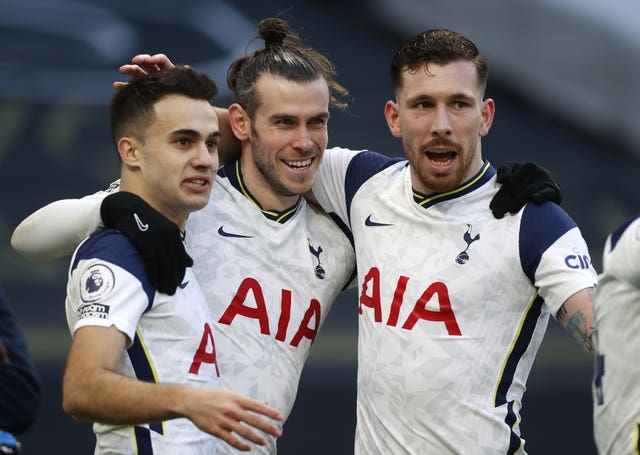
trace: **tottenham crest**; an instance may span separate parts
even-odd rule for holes
[[[465,264],[469,259],[469,255],[467,251],[473,242],[480,240],[480,234],[478,234],[473,237],[471,236],[472,228],[472,224],[467,224],[467,230],[463,236],[463,239],[467,245],[465,249],[456,256],[456,262],[461,265]]]
[[[324,279],[326,273],[321,263],[320,256],[323,251],[322,245],[316,249],[310,239],[308,239],[309,245],[309,249],[312,255],[316,258],[315,273],[316,277],[320,279]]]

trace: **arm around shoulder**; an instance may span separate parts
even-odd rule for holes
[[[11,244],[13,249],[28,259],[36,261],[50,260],[71,254],[80,242],[101,226],[100,210],[102,198],[108,193],[99,193],[79,199],[68,199],[56,201],[41,208],[24,219],[14,230],[11,240]]]

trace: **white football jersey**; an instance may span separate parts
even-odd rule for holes
[[[556,204],[528,205],[517,214],[495,219],[488,206],[496,192],[495,171],[487,162],[479,173],[454,191],[428,196],[413,192],[407,160],[392,159],[372,152],[357,152],[341,149],[327,149],[312,191],[326,211],[336,213],[351,229],[356,250],[359,297],[358,384],[356,454],[373,454],[524,453],[524,440],[520,434],[520,411],[526,380],[545,331],[549,314],[555,315],[565,300],[577,291],[594,286],[596,278],[585,243],[576,225]]]
[[[258,400],[264,400],[288,417],[293,406],[303,365],[334,300],[350,281],[355,271],[355,256],[350,240],[332,219],[301,199],[297,205],[281,213],[262,211],[255,198],[244,187],[238,161],[221,168],[215,180],[210,203],[203,209],[191,214],[188,220],[186,241],[194,261],[193,270],[201,285],[214,316],[217,350],[222,384]],[[276,454],[276,438],[264,434],[268,446],[254,448],[252,453]],[[226,444],[219,444],[217,453],[240,453]]]
[[[93,234],[77,248],[70,264],[66,303],[67,321],[72,334],[81,326],[114,326],[128,337],[129,345],[120,360],[117,370],[120,374],[140,380],[158,383],[178,383],[201,387],[220,387],[212,315],[192,270],[187,269],[184,280],[173,296],[158,293],[148,281],[141,258],[133,245],[118,231],[107,229]],[[215,454],[218,439],[198,429],[189,419],[179,418],[165,421],[138,425],[111,425],[95,423],[96,443],[96,454],[126,453],[149,454]]]
[[[640,426],[640,216],[635,216],[624,223],[607,238],[603,255],[603,271],[599,280],[594,306],[596,353],[593,388],[595,441],[600,454],[638,454],[640,442],[639,430]]]

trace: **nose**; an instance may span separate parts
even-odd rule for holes
[[[308,128],[306,125],[302,125],[296,130],[295,137],[291,144],[294,149],[305,152],[311,150],[313,147],[313,142]]]
[[[437,106],[434,115],[432,123],[432,134],[436,136],[447,136],[451,135],[452,129],[449,114],[447,110],[446,106]]]
[[[216,148],[214,153],[208,148],[206,143],[202,143],[197,149],[197,153],[194,158],[192,162],[194,167],[203,168],[208,168],[217,169],[219,164],[218,159],[218,153]]]

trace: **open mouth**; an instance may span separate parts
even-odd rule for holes
[[[185,183],[195,188],[199,187],[204,188],[210,185],[211,180],[205,177],[195,177],[193,178],[188,178],[184,180],[184,184]]]
[[[427,150],[425,153],[431,162],[436,166],[446,166],[452,163],[458,153],[455,151]]]
[[[289,167],[293,169],[304,169],[310,167],[313,162],[314,158],[307,158],[309,159],[299,160],[283,160],[284,163]]]

